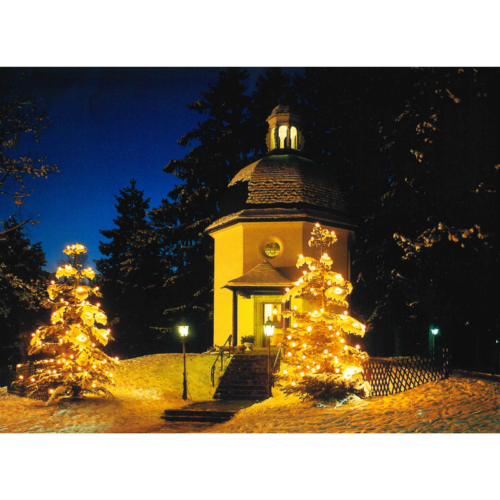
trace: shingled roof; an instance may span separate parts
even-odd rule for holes
[[[346,212],[347,208],[343,195],[335,181],[326,169],[321,168],[314,162],[296,154],[280,154],[278,155],[269,155],[242,169],[233,179],[230,183],[226,197],[231,197],[233,187],[237,188],[239,184],[248,185],[248,194],[246,200],[242,200],[240,195],[240,210],[242,201],[247,207],[258,205],[308,205],[333,211]]]
[[[282,275],[279,271],[266,261],[259,264],[242,276],[228,282],[228,288],[239,287],[284,287],[292,285],[294,283]]]

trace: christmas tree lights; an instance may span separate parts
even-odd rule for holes
[[[282,300],[286,304],[294,298],[302,298],[311,310],[301,313],[295,305],[291,310],[283,312],[283,316],[290,318],[291,327],[286,329],[282,346],[286,368],[278,377],[278,383],[285,393],[295,393],[304,398],[321,399],[341,399],[350,394],[366,396],[369,390],[368,384],[364,382],[362,365],[368,358],[367,353],[361,351],[359,343],[352,347],[350,340],[351,336],[364,336],[365,326],[349,315],[347,297],[352,292],[352,286],[341,274],[331,271],[333,262],[326,250],[338,240],[334,231],[329,231],[316,224],[308,244],[320,258],[300,255],[296,267],[307,266],[308,270],[295,283],[295,287],[288,290]]]
[[[87,252],[86,247],[77,243],[66,248],[63,252],[72,258],[72,263],[59,267],[56,273],[59,282],[52,281],[47,290],[53,310],[51,317],[51,325],[38,328],[32,335],[29,355],[45,354],[47,359],[35,361],[35,373],[30,379],[26,387],[29,396],[50,395],[47,405],[64,397],[78,397],[91,394],[112,395],[105,386],[113,385],[113,369],[118,363],[118,359],[109,357],[96,346],[100,344],[105,346],[112,338],[110,330],[103,328],[107,322],[106,314],[100,308],[100,304],[93,305],[87,299],[92,296],[101,297],[98,287],[94,287],[87,285],[95,276],[95,272],[90,268],[83,269],[78,257]]]

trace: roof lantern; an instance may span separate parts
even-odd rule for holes
[[[303,149],[304,144],[304,140],[302,132],[302,118],[293,106],[279,104],[267,119],[269,126],[269,131],[266,137],[267,146],[269,151],[280,150],[295,150],[299,151]]]

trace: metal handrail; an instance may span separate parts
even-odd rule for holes
[[[279,359],[281,353],[282,345],[280,345],[275,358],[273,366],[273,372],[275,371],[276,365]]]
[[[280,357],[281,352],[282,348],[282,344],[280,344],[279,348],[276,355],[272,369],[272,376],[271,387],[274,387],[275,378],[274,374],[276,371],[276,366]]]
[[[226,345],[227,344],[231,342],[232,338],[232,333],[227,339],[221,348],[218,355],[213,364],[211,370],[211,378],[212,386],[215,387],[215,369],[219,356],[221,359],[221,371],[223,370],[224,356],[224,349]],[[230,353],[230,351],[228,355],[229,357]]]

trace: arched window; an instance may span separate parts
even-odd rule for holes
[[[297,130],[296,128],[292,126],[290,129],[291,148],[293,149],[297,149]]]
[[[287,136],[287,127],[285,126],[281,126],[280,125],[279,130],[280,147],[282,150],[285,146],[285,140]]]

